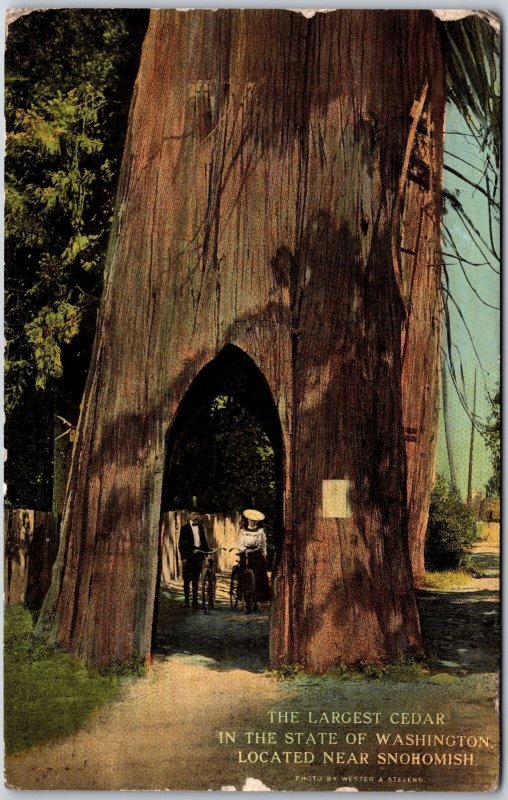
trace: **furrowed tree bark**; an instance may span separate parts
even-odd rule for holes
[[[434,479],[439,407],[442,318],[441,284],[442,276],[441,232],[442,196],[442,170],[445,93],[443,64],[436,57],[430,86],[421,104],[415,104],[413,116],[415,127],[404,194],[401,233],[402,294],[406,311],[402,336],[402,385],[403,415],[407,460],[407,492],[409,548],[414,581],[417,586],[425,573],[424,551],[430,499]]]
[[[321,671],[339,662],[379,661],[421,651],[421,635],[412,584],[407,533],[406,465],[401,388],[404,303],[400,265],[400,208],[413,104],[441,64],[433,14],[419,11],[337,11],[308,19],[289,11],[157,11],[152,12],[133,100],[95,348],[78,430],[64,512],[61,546],[38,629],[48,632],[52,641],[98,665],[149,655],[157,573],[160,509],[166,435],[193,378],[229,344],[249,355],[265,376],[281,421],[284,456],[284,541],[271,612],[271,665],[293,662]],[[352,517],[322,518],[322,480],[342,479],[350,481]]]

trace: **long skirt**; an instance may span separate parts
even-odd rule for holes
[[[265,556],[258,550],[248,554],[248,566],[254,571],[256,583],[256,597],[257,601],[270,601],[271,597],[271,593],[269,579],[267,571],[267,564]]]

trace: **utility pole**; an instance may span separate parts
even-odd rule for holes
[[[472,504],[472,481],[473,463],[474,441],[476,410],[476,398],[477,376],[477,372],[475,368],[474,385],[473,408],[471,431],[468,478],[467,493],[467,504],[470,508]]]
[[[451,432],[449,426],[449,413],[448,404],[447,381],[447,367],[446,360],[443,355],[442,362],[442,400],[443,412],[445,435],[450,475],[450,481],[453,488],[457,489],[456,473],[451,438]]]

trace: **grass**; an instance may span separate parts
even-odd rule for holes
[[[478,588],[477,580],[471,572],[449,570],[447,571],[426,572],[419,586],[420,589],[430,591],[461,591]]]
[[[137,664],[120,665],[105,672],[90,672],[84,664],[61,651],[50,649],[34,637],[32,617],[26,608],[18,605],[5,609],[4,626],[4,730],[6,754],[12,754],[54,738],[69,735],[79,728],[91,713],[117,696],[127,678],[143,672],[144,668]]]
[[[385,665],[366,664],[362,665],[360,671],[363,676],[373,679],[385,679],[391,681],[407,683],[428,679],[430,672],[425,663],[407,658],[401,658]]]
[[[310,680],[315,683],[321,680],[348,681],[383,680],[407,683],[416,682],[429,679],[430,672],[425,663],[408,658],[401,658],[392,662],[384,664],[364,663],[359,664],[355,667],[339,664],[322,674],[317,674],[307,671],[300,665],[288,664],[280,666],[275,672],[275,676],[278,680],[287,681],[306,682]]]
[[[284,664],[275,669],[275,675],[277,680],[284,681],[289,681],[301,677],[305,677],[305,669],[298,664]]]

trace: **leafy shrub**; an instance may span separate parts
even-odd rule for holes
[[[500,429],[501,423],[501,410],[500,406],[501,400],[499,386],[493,399],[492,412],[487,423],[484,428],[484,434],[485,442],[489,451],[492,465],[493,473],[486,486],[486,494],[488,498],[499,497],[501,488],[501,433]]]
[[[300,676],[305,674],[305,670],[302,666],[298,664],[288,663],[279,666],[276,671],[276,675],[278,680],[285,681],[296,679]]]
[[[462,501],[456,489],[442,476],[438,476],[431,498],[425,550],[425,564],[427,569],[438,571],[452,569],[460,569],[469,566],[469,556],[473,545],[479,538],[476,521],[471,511]]]

